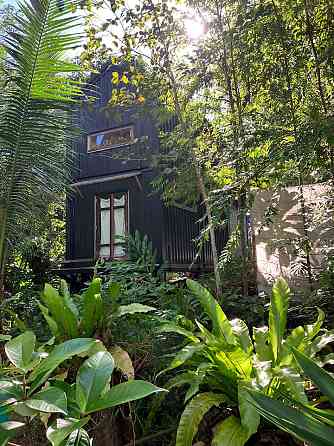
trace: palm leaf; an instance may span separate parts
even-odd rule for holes
[[[73,134],[73,124],[70,119],[73,105],[82,94],[80,82],[69,79],[69,74],[80,71],[79,67],[66,60],[65,53],[79,45],[82,36],[70,30],[77,29],[78,20],[70,11],[69,1],[65,0],[62,5],[56,0],[35,0],[31,3],[25,2],[21,3],[10,34],[5,37],[4,45],[7,55],[6,71],[5,76],[8,81],[0,98],[0,258],[2,265],[5,261],[5,250],[6,240],[14,239],[19,233],[20,222],[27,220],[41,200],[63,191],[68,178],[71,158],[69,134]]]

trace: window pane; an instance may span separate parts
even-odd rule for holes
[[[115,230],[114,235],[117,236],[125,236],[125,209],[123,208],[115,208],[114,211],[114,218]]]
[[[106,208],[110,208],[110,199],[108,198],[100,198],[100,207],[101,209]]]
[[[124,257],[126,254],[125,246],[123,245],[115,245],[114,248],[114,257]]]
[[[100,256],[101,257],[110,257],[111,253],[110,255],[110,247],[108,246],[102,246],[104,247],[100,247],[99,257]]]
[[[118,193],[114,194],[114,206],[124,206],[125,204],[125,193]]]
[[[101,230],[100,244],[109,244],[110,242],[110,210],[102,210],[101,213],[101,225],[100,232]]]
[[[90,151],[102,150],[123,145],[130,144],[133,142],[133,126],[125,127],[114,129],[94,135],[88,135],[88,147]]]

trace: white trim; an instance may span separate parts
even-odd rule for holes
[[[77,187],[94,184],[97,184],[110,181],[114,181],[120,179],[125,179],[139,176],[143,172],[139,171],[133,171],[133,172],[118,174],[107,176],[102,177],[100,178],[96,178],[85,180],[79,181],[71,184],[72,187]]]

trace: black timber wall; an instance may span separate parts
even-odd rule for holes
[[[112,107],[107,104],[111,96],[113,88],[117,88],[111,83],[111,73],[117,68],[112,68],[105,71],[92,80],[97,92],[97,99],[91,103],[84,103],[78,111],[78,120],[80,128],[83,134],[74,144],[74,149],[77,155],[75,167],[73,171],[73,179],[81,179],[106,175],[144,168],[148,167],[144,160],[127,160],[128,156],[129,147],[125,146],[117,150],[120,156],[124,150],[124,158],[120,159],[114,159],[111,157],[113,150],[105,150],[93,153],[87,153],[87,135],[97,132],[128,125],[134,125],[135,138],[148,137],[147,145],[151,150],[155,151],[159,149],[159,142],[158,133],[153,119],[150,115],[150,110],[149,106],[136,105],[129,107]]]
[[[91,259],[91,263],[95,256],[95,195],[107,192],[112,192],[129,191],[129,229],[132,234],[137,230],[142,234],[147,234],[158,254],[158,261],[162,261],[162,244],[164,228],[163,215],[163,207],[159,196],[152,194],[150,184],[153,178],[153,171],[145,171],[137,177],[138,181],[134,177],[95,184],[81,186],[78,193],[68,199],[67,253],[66,257],[66,261],[86,259]]]

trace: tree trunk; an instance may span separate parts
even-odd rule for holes
[[[210,205],[208,201],[208,197],[203,179],[201,172],[200,166],[197,166],[196,169],[197,176],[198,188],[203,199],[205,207],[208,220],[209,228],[210,239],[212,254],[214,270],[216,286],[216,292],[218,297],[222,297],[222,286],[220,273],[216,239],[214,224]]]

